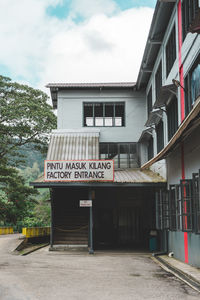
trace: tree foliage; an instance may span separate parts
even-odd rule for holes
[[[0,152],[0,160],[9,155],[14,156],[14,151],[19,147],[28,143],[33,143],[39,147],[46,146],[48,139],[48,135],[52,129],[56,127],[56,116],[53,114],[51,106],[47,102],[48,96],[43,92],[39,90],[31,88],[31,87],[14,82],[12,82],[10,78],[0,76],[0,137],[1,141]]]
[[[41,91],[15,82],[12,82],[10,78],[0,76],[0,157],[0,221],[3,225],[7,223],[14,224],[28,217],[34,217],[32,212],[37,201],[36,195],[37,191],[28,186],[27,182],[16,168],[21,159],[19,150],[22,146],[30,144],[41,151],[45,151],[47,148],[48,137],[51,130],[56,127],[56,117],[53,112],[51,107],[47,102],[48,96]],[[32,172],[34,178],[39,172],[38,164],[34,164]],[[31,177],[32,175],[29,176],[30,170],[28,170],[24,177]]]

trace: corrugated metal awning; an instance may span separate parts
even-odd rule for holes
[[[153,132],[152,128],[149,128],[145,130],[144,129],[140,137],[138,142],[142,143],[148,141],[152,136],[152,130]]]
[[[99,159],[99,130],[82,131],[70,130],[64,131],[53,131],[50,138],[50,143],[48,149],[47,160],[80,160]]]
[[[177,95],[177,86],[174,84],[169,84],[171,85],[166,85],[161,87],[160,91],[156,100],[153,106],[153,109],[157,109],[162,107],[166,105],[167,101],[174,95]]]
[[[119,170],[115,171],[115,177],[114,182],[119,183],[150,183],[165,182],[166,180],[161,176],[157,173],[154,172],[150,170],[143,170],[143,171],[140,169],[125,169],[123,170]]]
[[[138,168],[139,169],[130,169],[116,170],[114,173],[114,182],[106,183],[108,182],[45,182],[44,180],[44,176],[42,176],[33,182],[29,184],[35,187],[43,187],[45,188],[57,186],[61,187],[68,186],[86,186],[90,185],[94,187],[95,186],[107,186],[111,187],[116,186],[114,187],[120,186],[125,184],[125,186],[156,186],[159,184],[165,184],[166,180],[161,176],[157,173],[154,172],[150,170],[142,170]]]
[[[145,124],[146,127],[149,127],[153,125],[157,125],[162,118],[163,112],[162,110],[155,110],[157,111],[152,111],[149,115],[149,117],[146,123]]]

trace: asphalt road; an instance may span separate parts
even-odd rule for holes
[[[150,256],[144,253],[108,252],[98,252],[92,256],[85,253],[79,253],[49,252],[47,247],[26,256],[13,255],[12,251],[18,244],[18,235],[11,235],[9,236],[0,236],[0,300],[57,300],[94,300],[105,300],[112,299],[116,300],[163,299],[191,299],[200,299],[200,294],[195,291],[169,273],[160,268],[157,264],[153,262]]]

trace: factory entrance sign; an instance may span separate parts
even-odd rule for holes
[[[86,182],[91,181],[114,181],[114,160],[79,160],[75,161],[75,160],[70,161],[64,160],[63,161],[59,160],[46,160],[44,166],[44,177],[45,181],[52,182],[63,182],[82,181]]]

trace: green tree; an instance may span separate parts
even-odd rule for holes
[[[46,94],[39,90],[11,81],[11,79],[3,76],[0,76],[0,155],[0,206],[3,210],[0,214],[0,221],[6,223],[11,223],[15,224],[20,220],[30,215],[34,207],[35,200],[34,196],[37,192],[32,188],[26,185],[24,179],[16,168],[21,159],[19,156],[19,149],[24,145],[28,145],[32,143],[36,149],[40,149],[43,153],[47,148],[48,137],[51,130],[56,127],[56,117],[53,112],[51,106],[47,103],[48,97]],[[35,175],[39,172],[37,164],[35,164],[33,170]]]
[[[11,160],[16,153],[14,152],[21,146],[30,143],[34,143],[35,146],[41,149],[45,149],[48,140],[48,136],[51,130],[56,127],[56,117],[53,112],[51,106],[47,103],[48,97],[45,93],[39,90],[11,81],[11,79],[0,75],[0,137],[1,141],[0,148],[0,159],[6,158]]]

